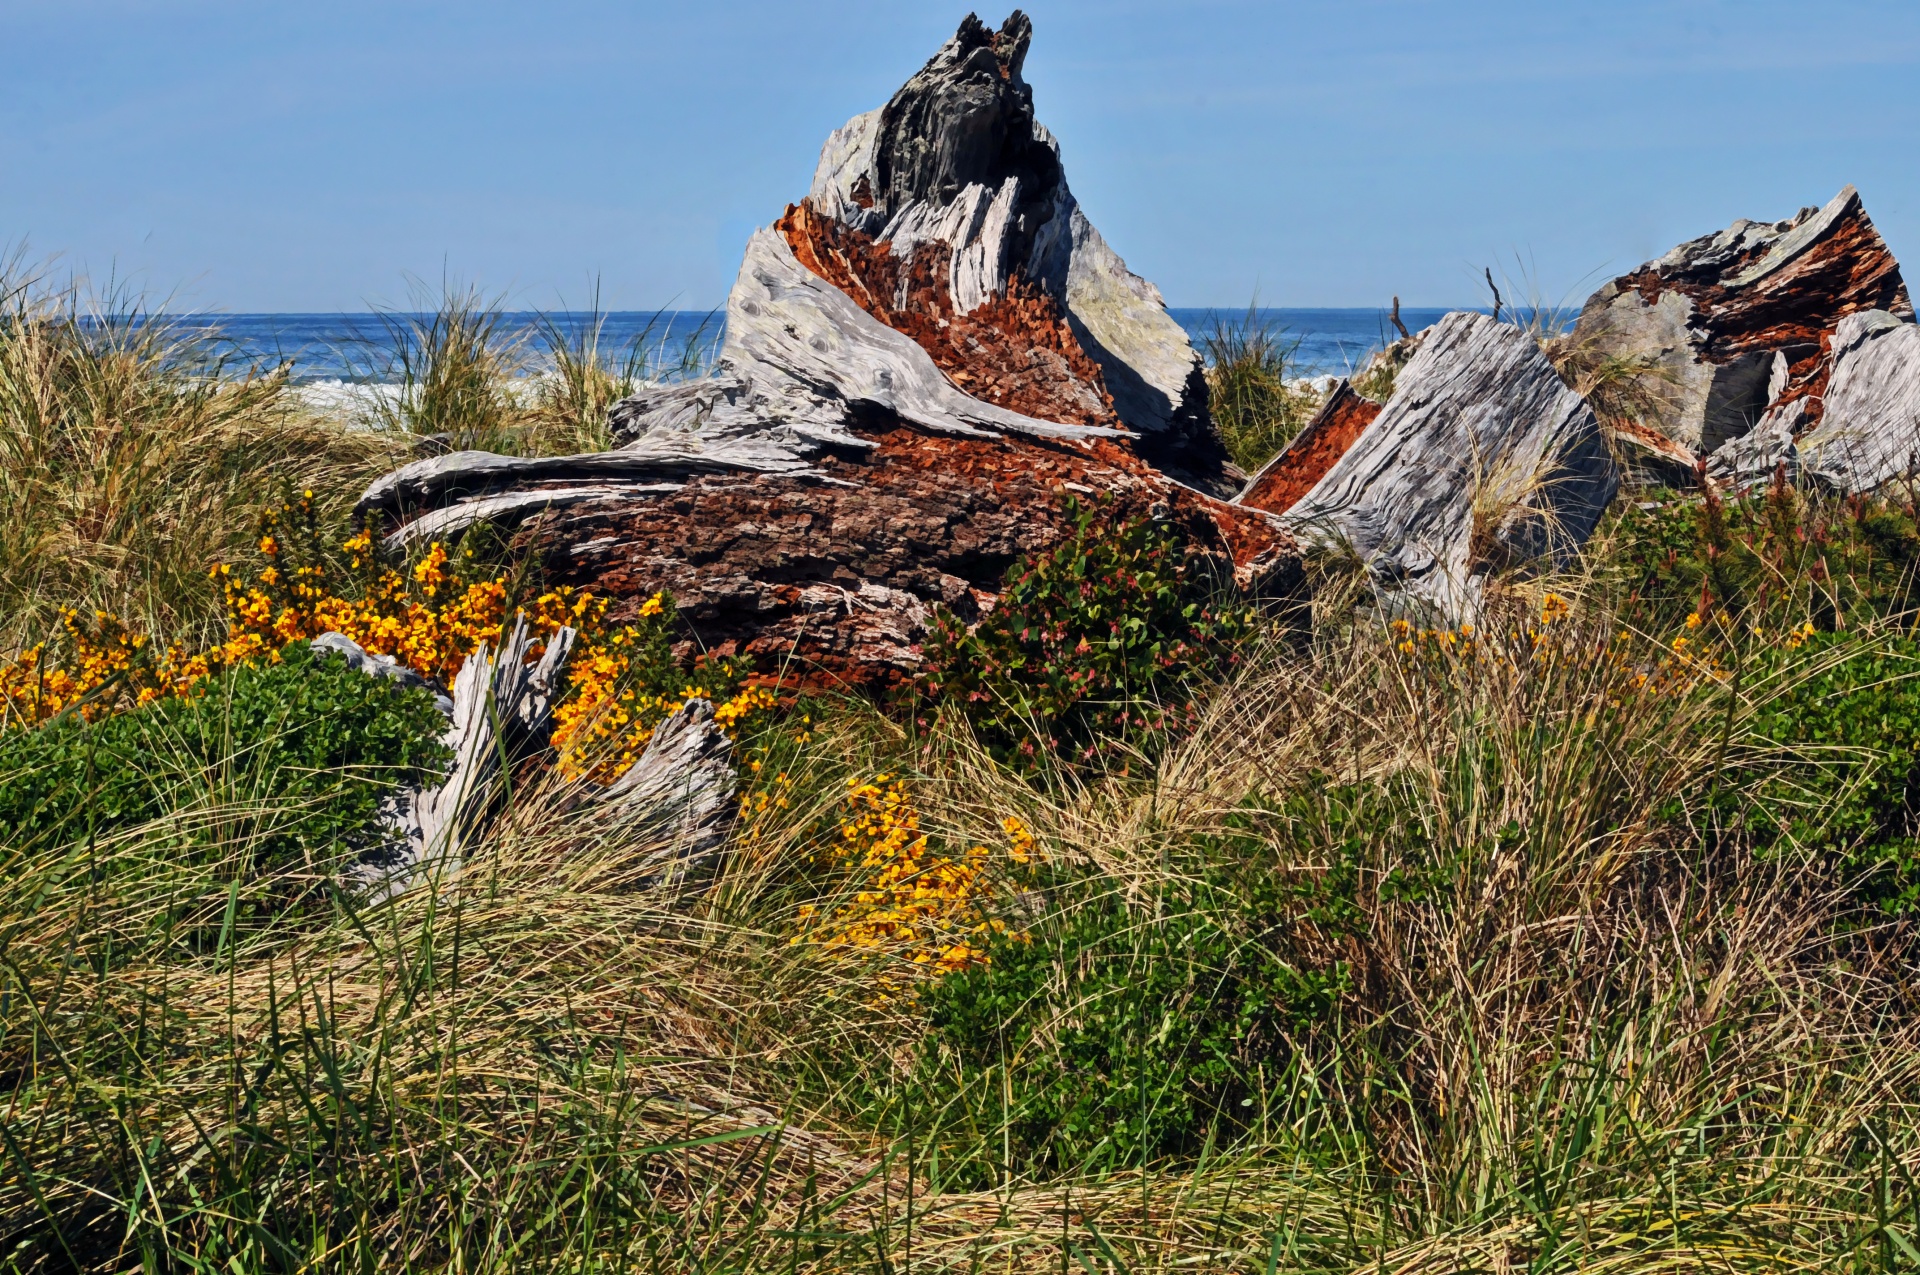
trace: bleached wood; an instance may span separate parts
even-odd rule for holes
[[[1801,467],[1795,436],[1806,414],[1808,401],[1802,398],[1768,410],[1751,432],[1726,442],[1707,458],[1707,474],[1713,481],[1736,491],[1770,481],[1779,473],[1789,482],[1797,481]]]
[[[612,451],[556,457],[511,457],[483,451],[465,450],[418,460],[388,473],[370,484],[355,505],[356,516],[370,513],[407,514],[454,500],[506,490],[575,483],[683,479],[697,474],[737,472],[795,473],[809,468],[779,439],[694,436],[667,433]]]
[[[1832,344],[1833,371],[1824,398],[1824,411],[1820,423],[1797,441],[1805,471],[1842,492],[1869,493],[1898,478],[1920,474],[1920,326],[1886,311],[1867,311],[1842,319]]]
[[[968,435],[1011,433],[1053,438],[1116,436],[1117,431],[1040,420],[975,399],[958,389],[914,340],[880,323],[833,285],[802,266],[782,236],[770,227],[754,233],[729,302],[728,333],[722,357],[732,375],[745,375],[776,404],[810,405],[824,396],[836,415],[795,413],[789,424],[827,442],[851,439],[852,405],[872,405],[928,429]]]
[[[386,536],[382,542],[388,550],[399,551],[454,537],[480,522],[512,524],[548,510],[602,498],[668,495],[685,487],[683,482],[649,483],[639,482],[619,484],[581,484],[466,498],[449,505],[431,509]]]
[[[597,803],[620,829],[620,835],[653,847],[650,857],[639,869],[639,876],[654,883],[682,882],[709,869],[722,848],[733,817],[736,783],[731,764],[732,743],[716,722],[712,702],[694,698],[657,725],[646,748],[634,764],[600,795]]]
[[[1588,358],[1613,357],[1642,364],[1648,372],[1642,384],[1661,400],[1660,425],[1673,439],[1695,453],[1710,453],[1750,431],[1788,389],[1797,395],[1816,389],[1823,361],[1810,357],[1846,314],[1879,305],[1910,318],[1913,311],[1896,262],[1873,226],[1856,189],[1848,185],[1823,207],[1806,207],[1790,219],[1761,222],[1741,218],[1725,229],[1689,241],[1598,289],[1583,306],[1572,341]]]
[[[328,632],[311,640],[310,647],[313,651],[339,656],[351,667],[368,676],[384,677],[408,687],[428,690],[434,695],[437,706],[443,714],[451,716],[453,702],[425,677],[388,656],[369,652],[342,633]]]
[[[1617,489],[1617,474],[1590,407],[1563,383],[1530,336],[1515,326],[1457,311],[1430,330],[1417,353],[1398,376],[1394,393],[1382,412],[1326,474],[1282,519],[1305,539],[1348,547],[1362,558],[1383,593],[1419,601],[1454,621],[1473,614],[1485,565],[1472,559],[1475,519],[1506,560],[1521,561],[1547,555],[1562,559],[1585,540]]]
[[[394,897],[427,879],[444,879],[459,869],[466,846],[479,831],[495,797],[504,764],[523,756],[532,747],[544,747],[551,729],[551,712],[564,690],[561,676],[577,635],[565,626],[549,638],[541,658],[530,665],[526,659],[534,640],[523,612],[496,655],[484,641],[463,663],[452,686],[450,723],[442,739],[454,757],[441,784],[397,793],[385,814],[403,843],[392,861],[365,865],[358,877],[371,902]]]

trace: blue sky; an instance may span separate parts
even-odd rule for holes
[[[0,0],[0,242],[200,308],[232,311],[349,309],[406,299],[408,277],[467,279],[527,307],[584,302],[596,277],[609,308],[720,305],[748,233],[804,193],[821,140],[848,116],[881,103],[954,29],[963,4],[707,0],[703,3],[285,0]],[[1527,0],[1322,0],[1270,3],[1031,0],[1036,36],[1027,67],[1041,118],[1061,140],[1071,185],[1111,243],[1175,305],[1339,305],[1479,303],[1485,264],[1550,302],[1581,297],[1597,280],[1740,216],[1778,218],[1854,182],[1890,244],[1920,272],[1920,4],[1912,0]]]

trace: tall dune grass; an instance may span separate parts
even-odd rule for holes
[[[1297,342],[1289,342],[1251,306],[1243,319],[1218,320],[1201,342],[1208,367],[1209,404],[1218,429],[1235,464],[1250,474],[1283,449],[1311,418],[1320,403],[1316,394],[1291,385]]]
[[[368,399],[362,424],[393,436],[410,438],[438,450],[483,450],[509,455],[559,455],[604,450],[611,445],[606,410],[641,384],[699,373],[711,358],[711,333],[706,323],[676,343],[670,342],[664,310],[618,349],[607,339],[597,291],[588,310],[563,316],[539,314],[530,330],[515,329],[508,320],[502,297],[446,282],[437,293],[416,286],[411,310],[378,312],[385,339],[362,354],[364,378],[394,384],[394,394]]]
[[[51,284],[16,267],[0,283],[0,644],[28,644],[50,635],[61,605],[113,611],[153,633],[197,637],[218,620],[220,591],[206,576],[210,564],[245,551],[261,510],[291,492],[311,488],[336,506],[395,455],[387,441],[314,418],[292,401],[284,369],[234,365],[212,331],[150,309],[136,296],[90,292],[83,283]]]

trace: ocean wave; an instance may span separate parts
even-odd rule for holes
[[[317,414],[368,423],[381,422],[392,418],[401,409],[404,386],[397,382],[378,382],[347,380],[334,378],[297,382],[288,389],[297,405]],[[556,372],[538,372],[506,379],[500,388],[516,407],[529,407],[538,400],[542,387],[554,379]]]

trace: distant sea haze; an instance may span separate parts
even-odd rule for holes
[[[291,359],[295,382],[391,382],[397,379],[398,352],[395,332],[411,322],[426,323],[426,315],[344,313],[336,314],[246,314],[209,316],[238,361],[274,364]],[[1368,353],[1396,335],[1385,310],[1374,308],[1297,309],[1275,308],[1256,310],[1253,320],[1294,350],[1291,360],[1297,375],[1345,374],[1362,366]],[[724,311],[657,311],[600,314],[599,346],[604,356],[618,362],[638,343],[649,371],[683,367],[690,352],[695,364],[710,362],[724,333]],[[586,313],[513,313],[503,314],[499,333],[505,341],[525,341],[531,351],[539,351],[549,330],[575,336],[592,320]],[[1239,325],[1249,318],[1246,309],[1187,309],[1169,311],[1201,349],[1218,324]],[[1444,316],[1445,309],[1406,309],[1401,317],[1415,332]]]

